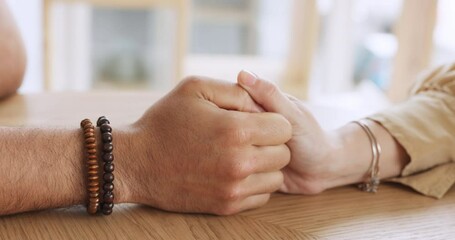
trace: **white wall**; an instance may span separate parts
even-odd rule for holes
[[[26,49],[28,62],[24,82],[19,92],[35,92],[43,90],[43,54],[42,13],[42,0],[6,0],[15,19],[21,33]]]

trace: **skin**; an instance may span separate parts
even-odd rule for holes
[[[114,126],[113,134],[115,150],[115,203],[139,203],[170,211],[187,212],[200,212],[227,215],[264,205],[268,200],[271,193],[279,189],[283,182],[283,175],[280,170],[290,162],[290,152],[285,143],[291,138],[292,132],[290,123],[280,114],[260,112],[260,108],[252,101],[247,92],[237,85],[196,77],[189,77],[171,92],[150,108],[145,113],[137,122],[127,126]],[[83,134],[77,127],[65,129],[12,128],[0,127],[0,186],[0,215],[10,214],[27,211],[69,206],[77,204],[85,204],[88,199],[84,177]]]
[[[349,124],[333,131],[324,131],[319,125],[303,103],[292,97],[284,95],[277,87],[243,70],[239,76],[237,86],[200,77],[190,77],[157,103],[148,109],[139,121],[127,126],[114,126],[115,164],[115,203],[141,203],[169,211],[188,212],[200,212],[227,215],[264,205],[274,191],[299,194],[316,194],[333,187],[362,182],[365,178],[372,157],[368,138],[360,127],[354,124]],[[88,199],[84,177],[84,149],[81,130],[76,128],[57,129],[0,127],[0,172],[0,216],[28,211],[85,204]],[[0,0],[0,87],[0,99],[14,93],[20,85],[25,71],[25,52],[17,29],[4,1]],[[370,120],[369,125],[383,149],[380,164],[382,178],[398,176],[409,160],[404,148],[379,124]]]
[[[26,57],[24,47],[19,32],[11,14],[8,9],[4,0],[0,0],[0,66],[0,99],[9,96],[17,91],[22,82],[25,71],[26,63]]]
[[[243,70],[239,75],[238,82],[265,111],[280,113],[288,119],[292,126],[293,130],[292,138],[287,144],[291,151],[291,163],[283,169],[284,182],[280,189],[282,192],[298,194],[316,194],[330,188],[357,183],[365,181],[371,163],[372,155],[371,148],[368,137],[362,128],[356,124],[351,123],[332,131],[323,130],[303,103],[294,97],[285,95],[273,84],[258,78],[256,75]],[[368,125],[382,147],[382,152],[379,164],[381,179],[399,176],[402,170],[409,161],[409,157],[403,148],[392,136],[389,132],[378,123],[369,120]]]

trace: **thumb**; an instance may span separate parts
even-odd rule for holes
[[[247,91],[253,99],[256,102],[263,107],[265,111],[278,113],[282,115],[286,118],[292,123],[295,123],[296,113],[298,109],[293,102],[291,102],[287,96],[274,84],[270,82],[263,80],[259,78],[253,73],[249,72],[243,69],[238,75],[237,81],[239,85]]]

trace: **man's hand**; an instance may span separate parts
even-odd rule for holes
[[[280,170],[290,162],[290,151],[285,144],[291,137],[292,131],[290,123],[279,114],[262,112],[246,91],[237,85],[209,80],[199,77],[190,77],[184,81],[171,92],[148,110],[140,120],[133,125],[130,141],[132,156],[135,156],[130,165],[132,177],[128,184],[131,197],[130,201],[146,204],[169,211],[188,212],[203,212],[227,215],[248,209],[259,207],[267,202],[271,193],[277,190],[283,184],[283,176]]]

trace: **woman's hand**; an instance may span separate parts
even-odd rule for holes
[[[287,144],[291,151],[291,163],[283,169],[284,177],[284,183],[280,190],[287,193],[308,194],[315,194],[329,188],[361,182],[365,180],[371,163],[372,156],[370,142],[364,131],[356,124],[348,124],[338,129],[331,131],[324,131],[302,102],[290,96],[286,96],[273,84],[257,78],[254,74],[243,71],[239,74],[238,82],[244,89],[248,91],[251,97],[267,111],[279,113],[288,119],[293,129],[293,137]],[[373,121],[369,121],[369,126],[383,148],[379,163],[381,178],[386,178],[398,176],[409,161],[409,157],[403,148],[392,136],[388,131],[379,124]]]
[[[337,177],[336,171],[340,168],[332,158],[332,154],[335,150],[336,146],[333,136],[322,129],[316,120],[303,103],[293,97],[285,95],[274,84],[257,78],[254,74],[242,70],[238,77],[238,82],[244,89],[248,91],[252,98],[267,111],[279,113],[286,117],[291,124],[293,129],[292,139],[287,144],[291,151],[291,161],[289,165],[283,169],[284,177],[284,183],[280,189],[280,191],[288,193],[305,194],[316,194],[332,186]]]
[[[262,112],[245,90],[235,84],[214,81],[197,77],[190,77],[148,110],[141,119],[132,126],[126,146],[130,147],[129,152],[133,153],[128,166],[131,180],[127,183],[131,197],[128,201],[142,203],[166,210],[182,212],[202,212],[226,215],[261,206],[267,202],[271,193],[279,189],[283,181],[283,176],[280,170],[290,162],[290,151],[285,144],[291,137],[291,125],[281,114]]]

